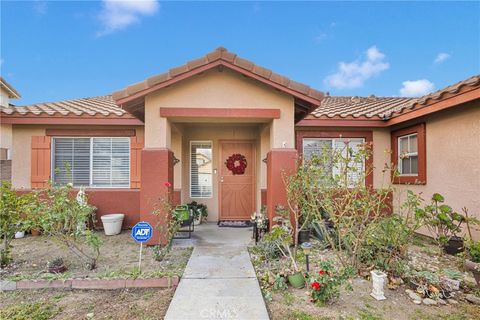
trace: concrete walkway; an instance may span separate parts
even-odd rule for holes
[[[250,243],[251,235],[251,228],[220,228],[215,224],[207,224],[196,227],[191,240],[174,240],[174,246],[193,246],[194,250],[167,312],[165,319],[169,320],[210,319],[237,319],[260,320],[269,318],[256,276],[246,247]]]

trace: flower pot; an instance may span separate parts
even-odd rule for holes
[[[470,271],[471,271],[474,277],[477,284],[477,287],[480,287],[480,263],[476,263],[472,261],[468,260],[466,260],[465,263],[465,268]]]
[[[385,300],[386,298],[384,294],[385,278],[386,280],[387,276],[384,272],[376,270],[373,270],[369,273],[371,273],[372,279],[372,291],[370,295],[378,301]]]
[[[102,224],[103,222],[104,231],[105,235],[116,235],[120,233],[121,231],[123,220],[124,218],[124,214],[118,213],[114,213],[116,214],[109,214],[101,216]]]
[[[298,234],[298,244],[301,244],[305,242],[309,242],[310,240],[310,230],[300,230]]]
[[[55,273],[53,274],[59,273],[63,273],[67,270],[66,266],[62,265],[63,266],[56,266],[48,267],[48,272],[51,273]]]
[[[298,272],[294,274],[288,276],[288,281],[292,287],[300,289],[303,288],[305,285],[305,279],[302,273],[300,272]]]
[[[452,239],[451,237],[445,246],[444,244],[444,250],[447,254],[454,255],[464,251],[464,239],[460,237],[452,237]]]
[[[39,236],[41,233],[39,229],[31,229],[31,235],[34,236]]]
[[[14,238],[15,236],[15,239],[23,238],[25,236],[25,232],[23,231],[18,231],[17,233],[16,231]]]

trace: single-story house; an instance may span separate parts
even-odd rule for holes
[[[456,210],[467,207],[472,215],[480,216],[480,76],[477,75],[420,98],[387,97],[333,97],[269,70],[222,48],[218,48],[205,56],[127,87],[110,95],[21,106],[3,105],[0,110],[1,120],[2,148],[7,148],[11,157],[11,182],[15,188],[32,189],[44,187],[49,179],[58,182],[70,182],[77,186],[86,186],[90,201],[98,208],[98,215],[115,212],[126,213],[125,227],[142,220],[156,222],[152,212],[159,198],[171,191],[175,203],[202,202],[209,207],[209,220],[246,220],[265,203],[270,218],[274,213],[274,205],[286,202],[281,174],[284,170],[293,170],[298,154],[315,151],[315,146],[326,143],[335,144],[345,138],[355,143],[373,142],[373,172],[365,183],[376,188],[382,185],[384,164],[392,162],[400,167],[401,174],[396,181],[400,189],[423,192],[426,199],[434,192],[442,193]],[[246,165],[240,174],[234,174],[227,166],[227,159],[240,159],[243,155]],[[174,188],[168,188],[164,182],[171,182]],[[399,157],[399,153],[408,154],[408,158]]]

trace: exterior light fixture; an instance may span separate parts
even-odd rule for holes
[[[301,245],[301,247],[303,250],[306,257],[306,269],[308,273],[309,271],[309,255],[311,251],[312,245],[310,242],[303,242]]]

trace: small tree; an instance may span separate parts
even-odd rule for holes
[[[10,244],[16,232],[22,230],[22,215],[26,200],[26,196],[19,196],[15,190],[14,190],[9,182],[3,181],[0,188],[0,235],[2,239],[2,247],[0,250],[0,267],[4,268],[12,261],[10,248]]]
[[[96,268],[97,261],[100,253],[101,240],[96,233],[88,228],[90,223],[95,223],[95,217],[94,213],[96,208],[85,203],[79,203],[75,197],[71,183],[64,186],[59,186],[51,185],[46,189],[42,193],[39,197],[40,203],[44,210],[41,221],[41,226],[45,235],[50,236],[56,241],[70,249],[80,260],[84,262],[86,268],[91,270]]]

